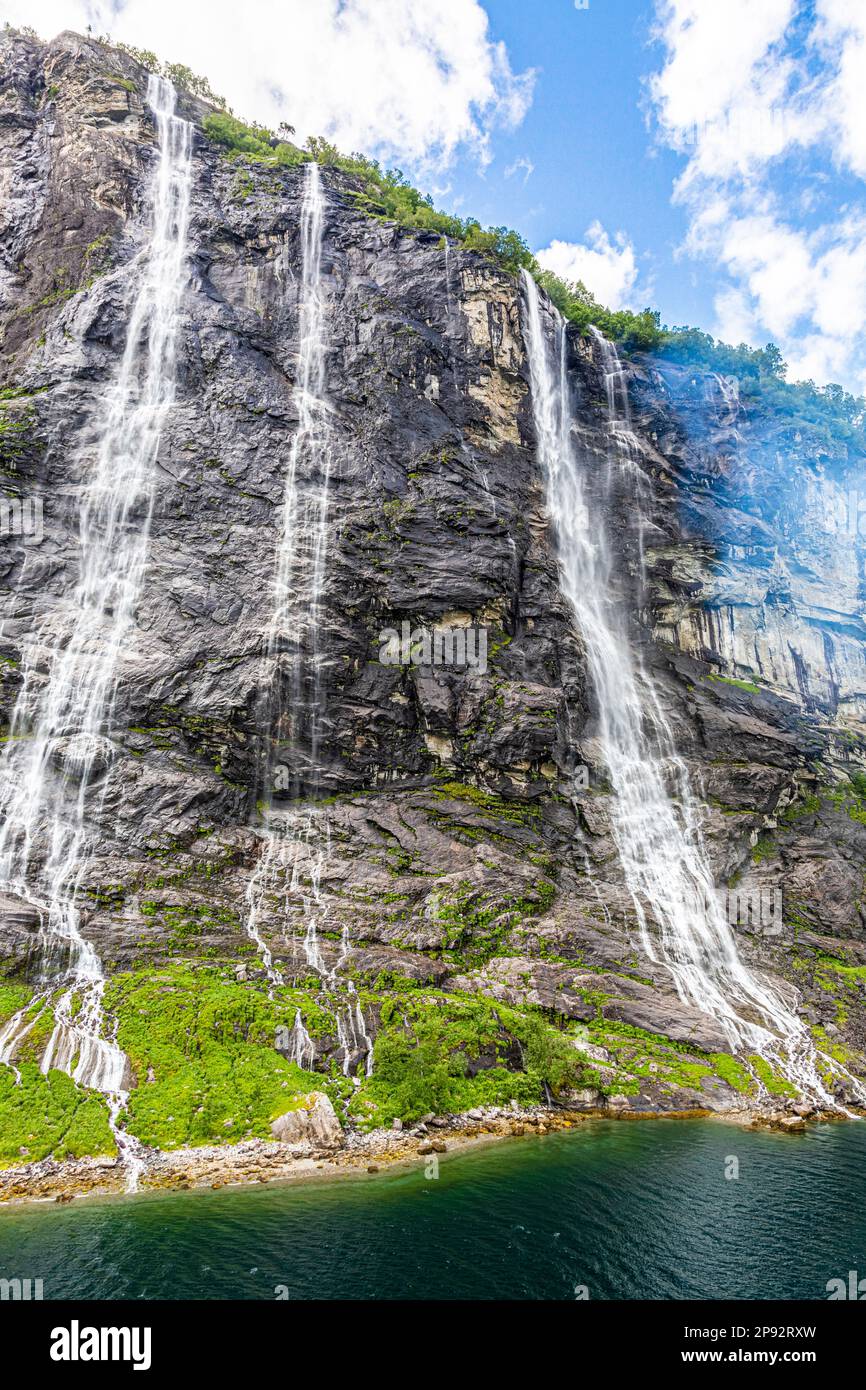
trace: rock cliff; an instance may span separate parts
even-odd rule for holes
[[[206,105],[181,94],[181,111],[196,124],[189,274],[182,306],[176,397],[161,439],[146,577],[90,816],[94,844],[82,896],[82,929],[110,973],[105,1005],[130,1060],[130,1128],[154,1146],[264,1135],[302,1061],[310,1091],[330,1076],[335,1100],[360,1125],[434,1110],[582,1092],[594,1107],[626,1094],[637,1108],[737,1107],[756,1099],[755,1078],[730,1056],[718,1024],[680,1002],[665,968],[643,954],[610,831],[609,795],[581,647],[561,592],[534,441],[519,284],[476,252],[366,215],[350,176],[327,168],[323,260],[332,463],[321,631],[320,738],[283,737],[274,760],[291,775],[270,790],[292,856],[278,864],[257,926],[285,983],[273,988],[248,929],[250,884],[265,852],[256,821],[260,692],[273,673],[265,646],[286,469],[297,413],[302,168],[231,160],[201,132]],[[866,801],[859,792],[866,760],[863,553],[849,518],[866,469],[856,447],[738,395],[735,383],[639,355],[627,363],[629,396],[651,526],[610,502],[631,625],[706,813],[703,830],[720,891],[782,893],[782,920],[735,929],[742,955],[791,993],[821,1046],[856,1075],[866,1074]],[[22,645],[44,641],[74,600],[79,503],[94,451],[93,425],[124,346],[130,288],[147,231],[146,185],[156,152],[142,69],[130,56],[68,33],[47,45],[7,32],[0,99],[0,450],[6,494],[42,499],[45,537],[0,539],[2,701],[6,726],[19,689]],[[40,917],[21,897],[0,903],[0,1024],[34,988]],[[484,627],[487,668],[382,663],[383,632]],[[605,457],[608,410],[597,346],[569,330],[567,364],[588,473]],[[98,1153],[105,1138],[95,1099],[49,1077],[80,1137],[43,1141],[11,1120],[0,1162],[61,1150]],[[332,987],[312,974],[302,946],[312,912]],[[35,1061],[49,1018],[36,1022],[20,1060]],[[785,1095],[785,1083],[768,1073],[763,1095]],[[576,1078],[562,1054],[562,1041],[585,1070]],[[572,795],[575,768],[586,768],[586,789]],[[285,1070],[265,1084],[268,1058]]]

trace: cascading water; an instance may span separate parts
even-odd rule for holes
[[[738,953],[702,846],[697,806],[669,724],[652,683],[630,644],[602,508],[595,501],[574,446],[566,364],[565,325],[553,305],[543,304],[534,279],[524,272],[525,328],[538,452],[546,475],[549,512],[556,537],[562,590],[574,613],[596,699],[599,742],[612,785],[612,829],[646,953],[669,968],[680,999],[718,1020],[735,1052],[760,1054],[779,1068],[803,1095],[825,1108],[835,1107],[819,1073],[814,1045],[806,1027],[774,990],[745,966]],[[641,565],[645,521],[640,504],[646,481],[637,463],[639,443],[630,426],[625,376],[612,344],[596,333],[606,383],[608,407],[607,468],[631,475],[632,509],[637,510]],[[600,484],[609,497],[611,477]]]
[[[146,98],[156,118],[159,148],[151,189],[152,225],[129,317],[125,350],[98,425],[95,465],[83,497],[80,515],[80,576],[69,621],[41,632],[22,654],[23,681],[0,771],[0,886],[31,903],[40,912],[39,979],[44,1004],[59,986],[65,989],[54,1010],[55,1025],[40,1066],[69,1070],[78,1083],[107,1093],[121,1156],[132,1162],[132,1141],[114,1123],[126,1100],[123,1086],[126,1058],[113,1039],[104,1037],[103,998],[105,979],[98,955],[81,934],[77,898],[90,857],[87,810],[94,781],[115,754],[110,738],[122,661],[133,644],[135,613],[146,563],[157,454],[164,418],[173,401],[180,302],[187,278],[186,256],[191,180],[192,125],[175,114],[176,92],[170,81],[151,75]],[[9,1062],[33,1023],[33,1002],[3,1030],[0,1059]]]
[[[259,780],[265,804],[265,843],[247,891],[247,932],[257,949],[272,987],[284,982],[258,926],[273,900],[280,900],[288,923],[297,913],[306,923],[301,947],[307,966],[322,977],[330,991],[337,989],[336,969],[327,966],[319,940],[319,926],[328,911],[319,886],[328,855],[329,825],[313,808],[294,812],[290,821],[272,807],[275,747],[290,742],[293,759],[304,759],[290,769],[290,790],[315,796],[319,781],[319,746],[322,728],[321,621],[327,550],[330,486],[334,449],[330,407],[326,397],[325,348],[325,308],[322,290],[322,248],[325,200],[318,164],[307,164],[300,222],[301,262],[298,371],[295,392],[298,422],[289,457],[275,570],[273,604],[266,644],[267,671],[258,723],[262,749],[259,761]],[[373,1049],[351,982],[347,992],[352,996],[344,1011],[334,1008],[346,1072],[360,1036],[365,1041],[368,1073]],[[314,1050],[299,1013],[294,1026],[294,1053],[314,1061]]]
[[[325,203],[318,164],[308,163],[300,220],[302,269],[299,308],[299,349],[295,401],[299,418],[289,454],[274,579],[273,603],[266,642],[270,678],[266,685],[266,708],[260,726],[265,734],[265,754],[261,761],[270,795],[271,758],[275,740],[288,736],[297,752],[306,742],[309,764],[306,777],[296,767],[291,770],[292,789],[297,793],[303,783],[315,793],[318,777],[317,757],[321,728],[321,669],[320,624],[327,549],[329,491],[334,451],[329,407],[325,394],[325,314],[321,283],[322,237]]]

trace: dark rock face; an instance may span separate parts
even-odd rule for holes
[[[336,965],[345,928],[353,973],[372,984],[386,972],[439,988],[477,991],[576,1020],[602,1015],[713,1052],[726,1047],[717,1024],[680,1004],[666,971],[642,955],[612,838],[581,647],[560,592],[534,445],[518,285],[478,255],[364,216],[347,175],[325,169],[324,267],[333,452],[322,636],[323,735],[315,753],[286,739],[276,757],[329,801],[316,812],[313,843],[324,846],[325,955]],[[739,933],[741,949],[756,967],[798,985],[809,1021],[864,1046],[866,812],[846,779],[864,763],[864,613],[859,552],[834,519],[866,461],[735,398],[713,377],[650,361],[634,361],[628,381],[654,524],[646,541],[648,592],[634,603],[633,626],[707,810],[704,833],[718,879],[783,887],[786,926],[779,935]],[[255,833],[257,707],[263,685],[279,677],[265,649],[286,465],[295,426],[302,169],[234,165],[199,132],[176,400],[163,434],[147,571],[132,645],[121,673],[117,726],[101,760],[82,926],[109,969],[156,964],[176,953],[172,924],[181,912],[198,921],[183,950],[256,968],[244,928],[246,891],[262,845]],[[93,420],[121,353],[155,138],[134,61],[70,34],[46,46],[6,36],[0,102],[0,350],[5,384],[25,390],[4,407],[26,426],[8,476],[14,489],[44,498],[45,536],[40,546],[0,540],[4,614],[0,648],[4,721],[15,703],[21,647],[63,615],[77,582],[78,503],[93,453]],[[488,669],[382,664],[382,632],[473,624],[488,632]],[[591,344],[570,333],[569,367],[588,467],[604,455],[605,393]],[[263,928],[280,969],[303,976],[304,897],[285,888]],[[35,926],[24,903],[2,901],[0,963],[12,977],[24,974]],[[612,516],[626,595],[637,592],[635,522],[627,514]],[[290,837],[309,812],[275,789]],[[589,767],[587,792],[568,795],[574,765]],[[205,107],[183,98],[185,114],[199,122]]]

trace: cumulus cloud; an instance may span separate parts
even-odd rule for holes
[[[567,281],[581,281],[602,304],[615,309],[633,306],[637,291],[638,267],[634,246],[623,232],[616,232],[612,238],[597,220],[586,230],[586,243],[574,243],[557,240],[535,254],[541,266]]]
[[[674,198],[689,211],[690,225],[684,249],[719,266],[730,278],[716,296],[717,334],[725,339],[759,344],[772,337],[781,347],[795,376],[840,380],[859,390],[864,384],[862,361],[866,338],[866,202],[847,203],[819,220],[828,170],[866,179],[866,13],[860,0],[727,0],[724,6],[698,0],[657,0],[657,37],[666,50],[662,68],[650,79],[649,90],[660,139],[687,159],[674,188]]]
[[[248,0],[240,5],[223,0],[197,4],[166,0],[6,0],[4,17],[17,24],[30,23],[46,38],[65,28],[94,30],[154,51],[169,61],[182,62],[205,75],[239,115],[274,125],[286,118],[302,137],[322,134],[347,151],[359,149],[418,171],[445,167],[463,150],[485,165],[491,159],[491,139],[497,127],[513,128],[521,122],[531,102],[535,72],[514,73],[505,46],[491,37],[486,13],[478,0],[384,0]]]

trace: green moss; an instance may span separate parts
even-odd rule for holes
[[[756,694],[760,694],[760,687],[755,682],[731,677],[726,677],[712,672],[707,679],[718,683],[722,683],[735,688],[751,693]]]
[[[757,1090],[753,1078],[744,1067],[731,1056],[725,1053],[716,1053],[711,1055],[710,1059],[716,1074],[734,1090],[740,1094],[748,1096],[753,1096]]]
[[[27,986],[23,984],[8,982],[0,982],[0,1024],[4,1023],[23,1007],[32,994],[32,990]]]
[[[451,781],[438,784],[433,794],[440,799],[457,800],[467,802],[481,812],[501,821],[524,825],[533,825],[539,820],[539,810],[535,807],[521,802],[507,800],[495,794],[470,785]]]
[[[779,818],[784,824],[792,824],[809,816],[814,816],[820,811],[821,799],[817,793],[806,793],[798,800],[792,803],[781,812]]]
[[[503,951],[510,933],[527,919],[536,917],[548,909],[556,894],[555,884],[540,878],[537,883],[520,894],[498,898],[482,893],[469,881],[463,880],[447,899],[440,901],[436,917],[443,930],[443,939],[446,950],[458,952],[467,964],[478,965]]]
[[[761,835],[751,850],[751,857],[754,864],[759,865],[767,859],[774,857],[778,854],[778,848],[775,842],[771,836]]]
[[[860,824],[866,825],[866,797],[860,794],[855,785],[851,782],[849,791],[844,788],[837,788],[825,791],[824,795],[826,800],[837,808],[844,811],[848,818]]]
[[[114,976],[105,993],[106,1010],[118,1017],[118,1042],[129,1057],[137,1081],[129,1099],[128,1130],[146,1143],[164,1148],[270,1136],[270,1121],[298,1104],[301,1096],[326,1084],[322,1078],[302,1071],[275,1051],[278,1027],[291,1028],[297,1007],[302,1006],[310,1033],[325,1023],[324,1011],[299,991],[282,990],[271,1000],[265,989],[233,980],[215,968],[179,964],[155,973],[133,972]],[[335,1032],[333,1018],[327,1018],[327,1026]]]
[[[608,1051],[617,1070],[616,1090],[624,1094],[636,1093],[646,1081],[654,1081],[665,1087],[681,1087],[699,1090],[703,1079],[714,1074],[711,1059],[696,1048],[686,1046],[634,1026],[606,1020],[600,1015],[587,1025],[587,1036],[596,1044]]]
[[[0,1167],[38,1160],[51,1155],[57,1158],[74,1158],[86,1155],[112,1154],[116,1151],[108,1120],[108,1107],[104,1097],[81,1089],[64,1073],[53,1069],[44,1077],[35,1062],[23,1061],[19,1063],[20,1081],[16,1082],[12,1068],[0,1067]]]
[[[19,461],[26,455],[36,420],[35,408],[29,398],[32,393],[20,388],[5,388],[0,393],[0,471],[10,474],[17,473]]]
[[[797,1093],[795,1087],[782,1076],[764,1059],[756,1054],[749,1056],[749,1062],[756,1076],[763,1084],[770,1095],[777,1096],[795,1097]]]
[[[832,1085],[838,1078],[838,1074],[829,1061],[822,1061],[821,1053],[826,1058],[848,1069],[862,1072],[864,1057],[838,1040],[831,1040],[822,1026],[814,1025],[811,1030],[819,1051],[818,1066],[825,1081]]]

